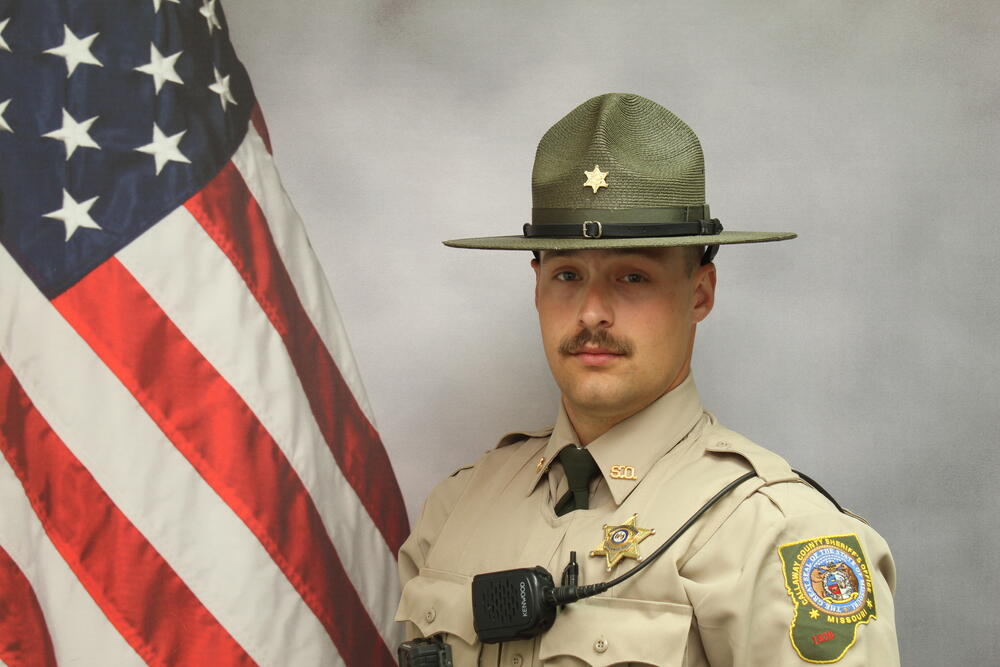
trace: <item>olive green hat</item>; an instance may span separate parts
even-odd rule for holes
[[[652,101],[636,95],[612,93],[595,97],[578,106],[545,133],[538,145],[532,176],[533,209],[531,222],[523,226],[523,235],[456,239],[443,242],[451,247],[511,250],[566,250],[732,244],[787,240],[797,235],[786,232],[745,232],[723,231],[718,219],[711,218],[704,191],[704,159],[699,140],[692,130],[674,114]]]

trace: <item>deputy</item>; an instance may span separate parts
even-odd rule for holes
[[[450,645],[455,664],[524,667],[538,665],[782,666],[809,663],[886,667],[899,664],[893,612],[894,566],[887,544],[863,519],[843,510],[778,456],[725,427],[703,408],[690,371],[696,327],[713,309],[716,284],[713,256],[719,245],[787,240],[792,233],[724,231],[705,203],[703,154],[695,133],[675,115],[650,100],[635,95],[607,94],[588,100],[555,124],[540,140],[534,165],[532,219],[520,235],[446,241],[452,247],[534,251],[535,299],[546,357],[562,396],[553,428],[509,434],[473,465],[459,470],[435,489],[398,557],[403,591],[397,615],[413,637],[436,637]],[[631,578],[602,594],[563,606],[550,629],[534,637],[501,643],[480,643],[474,627],[470,588],[476,574],[541,565],[558,579],[575,551],[581,585],[607,581],[636,566],[723,487],[749,472],[753,473],[703,514],[663,555]]]

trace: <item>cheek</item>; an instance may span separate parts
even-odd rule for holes
[[[562,335],[557,325],[559,319],[553,316],[551,312],[539,309],[539,323],[542,345],[547,355],[551,355],[553,351],[559,345]]]
[[[689,333],[692,322],[689,311],[674,300],[654,310],[648,310],[642,315],[635,319],[636,342],[644,341],[650,350],[655,350],[661,353],[672,350],[684,345]]]
[[[572,316],[572,310],[565,300],[558,300],[542,296],[536,303],[541,330],[544,338],[561,335],[560,331],[575,320]]]

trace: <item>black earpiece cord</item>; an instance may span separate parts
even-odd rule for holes
[[[829,492],[826,491],[823,487],[810,477],[799,471],[793,469],[792,472],[793,472],[828,499],[837,509],[840,513],[845,513],[844,509]]]
[[[564,605],[585,598],[600,594],[610,588],[623,582],[636,574],[659,557],[671,546],[708,510],[731,491],[744,482],[756,476],[756,472],[748,472],[729,484],[712,497],[656,550],[632,569],[612,580],[595,584],[580,586],[569,585],[546,590],[545,595],[546,602],[552,605]]]

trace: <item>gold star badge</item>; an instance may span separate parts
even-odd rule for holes
[[[604,535],[602,545],[597,549],[590,552],[591,556],[605,556],[609,573],[621,559],[626,557],[638,560],[642,560],[638,550],[638,543],[651,535],[655,534],[655,530],[636,527],[637,514],[633,514],[624,524],[611,526],[607,525],[603,527]]]
[[[609,187],[605,179],[609,172],[602,172],[597,164],[595,163],[593,171],[583,171],[587,177],[584,187],[591,187],[594,193],[596,193],[600,187]]]

